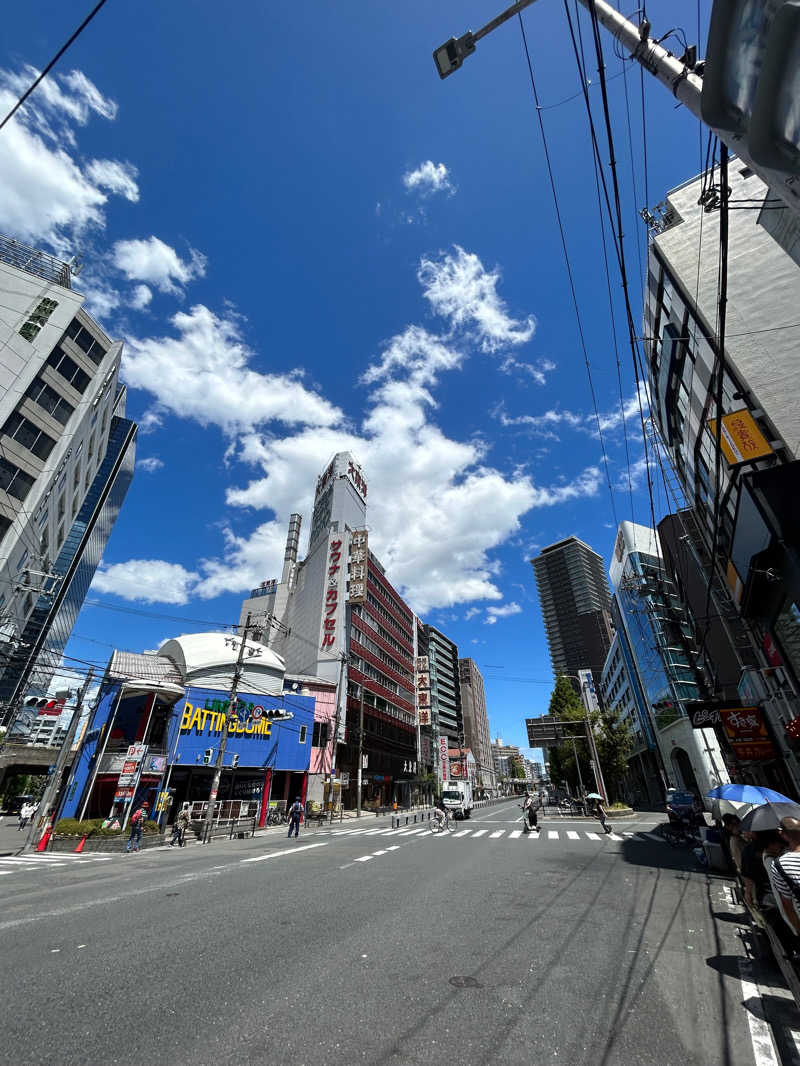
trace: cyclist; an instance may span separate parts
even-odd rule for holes
[[[442,827],[447,826],[448,814],[442,797],[440,795],[434,802],[433,816],[437,819]]]

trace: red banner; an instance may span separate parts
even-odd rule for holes
[[[744,760],[762,760],[776,758],[776,752],[766,727],[762,713],[758,707],[749,707],[720,709],[720,716],[727,736],[737,756]]]

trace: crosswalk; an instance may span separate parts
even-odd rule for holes
[[[439,833],[437,839],[470,840],[480,840],[485,844],[507,840],[534,842],[577,842],[585,840],[597,842],[607,839],[618,843],[630,840],[664,842],[662,837],[646,830],[614,831],[608,834],[585,830],[541,829],[537,832],[524,833],[519,829],[501,829],[471,828],[458,828],[452,833]],[[429,824],[413,824],[398,829],[388,828],[359,828],[334,831],[331,835],[344,838],[379,837],[418,837],[425,834],[430,835]]]
[[[96,853],[89,855],[77,855],[70,853],[56,853],[48,855],[31,854],[29,855],[0,857],[0,877],[7,876],[17,873],[25,873],[33,871],[44,871],[72,866],[111,861],[112,855]]]

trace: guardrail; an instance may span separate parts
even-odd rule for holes
[[[257,820],[255,816],[215,820],[210,825],[204,822],[199,835],[200,843],[207,843],[215,838],[226,837],[231,840],[235,837],[243,839],[247,836],[254,836]]]

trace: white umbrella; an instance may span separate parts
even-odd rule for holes
[[[745,802],[722,799],[714,799],[712,803],[711,816],[716,821],[721,821],[724,814],[734,814],[741,818],[749,812],[755,805],[751,803]]]

